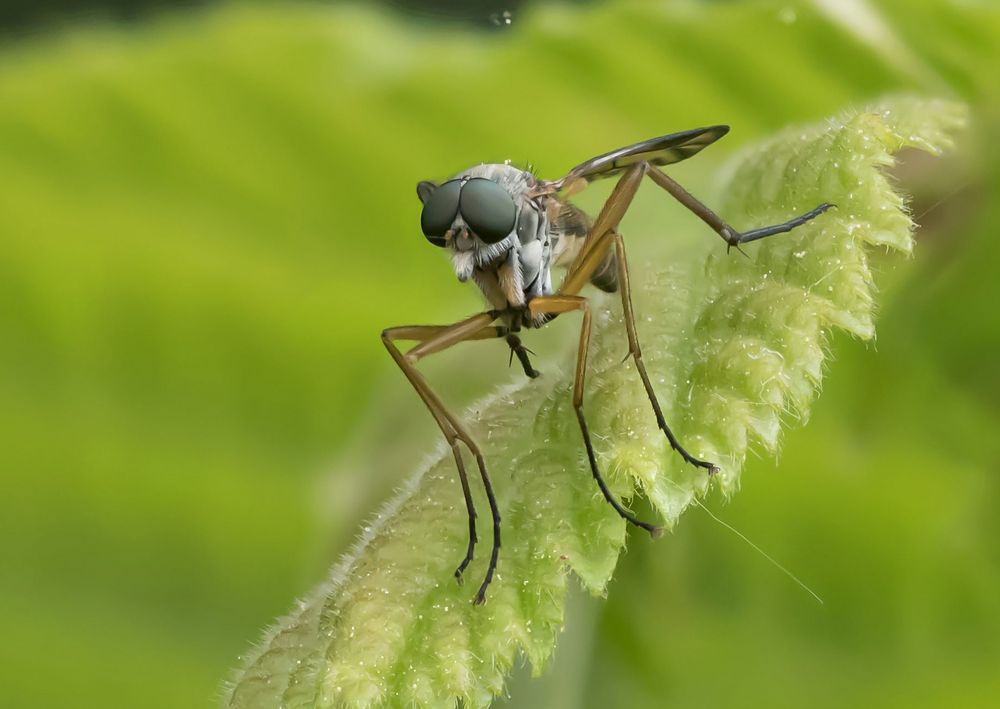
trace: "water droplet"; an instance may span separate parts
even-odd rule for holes
[[[511,25],[513,20],[512,13],[508,10],[502,10],[494,13],[490,15],[490,20],[493,25],[499,27],[507,27]]]

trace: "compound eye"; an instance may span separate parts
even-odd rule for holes
[[[496,182],[483,178],[474,178],[467,181],[461,190],[460,207],[462,217],[476,235],[484,241],[491,244],[496,243],[507,237],[515,227],[516,207],[509,193]]]
[[[444,236],[452,224],[458,212],[459,204],[459,195],[463,184],[457,180],[452,180],[441,185],[432,192],[424,204],[421,214],[421,226],[423,233],[432,244],[441,247],[445,246]]]

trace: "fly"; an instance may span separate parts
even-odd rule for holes
[[[740,233],[658,167],[686,160],[724,136],[730,128],[720,125],[670,134],[611,151],[581,163],[558,180],[546,181],[509,164],[485,164],[467,169],[441,184],[421,180],[416,191],[422,203],[421,228],[428,242],[448,251],[456,275],[461,282],[472,280],[482,292],[491,309],[451,325],[394,327],[382,331],[382,342],[435,419],[452,450],[468,510],[469,540],[466,554],[454,573],[460,583],[477,544],[476,512],[459,442],[472,453],[490,505],[493,531],[491,558],[474,602],[482,605],[496,569],[501,543],[501,519],[483,454],[463,422],[449,411],[415,366],[420,359],[465,341],[503,338],[529,378],[538,375],[518,334],[524,329],[540,328],[560,314],[580,311],[582,318],[574,379],[573,404],[593,477],[607,502],[628,522],[658,537],[663,528],[635,518],[610,492],[598,467],[583,409],[584,387],[592,315],[587,298],[578,294],[589,283],[606,292],[620,292],[629,350],[659,426],[674,450],[690,464],[712,474],[719,471],[715,464],[692,456],[670,430],[646,371],[635,327],[624,241],[618,227],[645,176],[701,219],[726,242],[727,250],[776,234],[785,233],[817,217],[833,205],[827,203],[781,224]],[[567,199],[597,179],[621,175],[595,221]],[[553,286],[552,271],[561,266],[567,271],[558,287]],[[416,341],[404,355],[396,341]]]

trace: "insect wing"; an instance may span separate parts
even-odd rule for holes
[[[650,139],[597,156],[573,168],[560,182],[566,188],[581,180],[588,182],[598,179],[609,177],[619,174],[632,165],[644,161],[660,166],[680,162],[696,154],[728,133],[729,126],[719,125],[685,131]]]

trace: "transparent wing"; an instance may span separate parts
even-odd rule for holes
[[[724,124],[680,132],[646,140],[635,144],[614,150],[586,161],[573,168],[559,183],[565,187],[583,180],[587,182],[617,175],[633,164],[644,161],[660,166],[680,162],[696,154],[728,133],[729,127]]]

